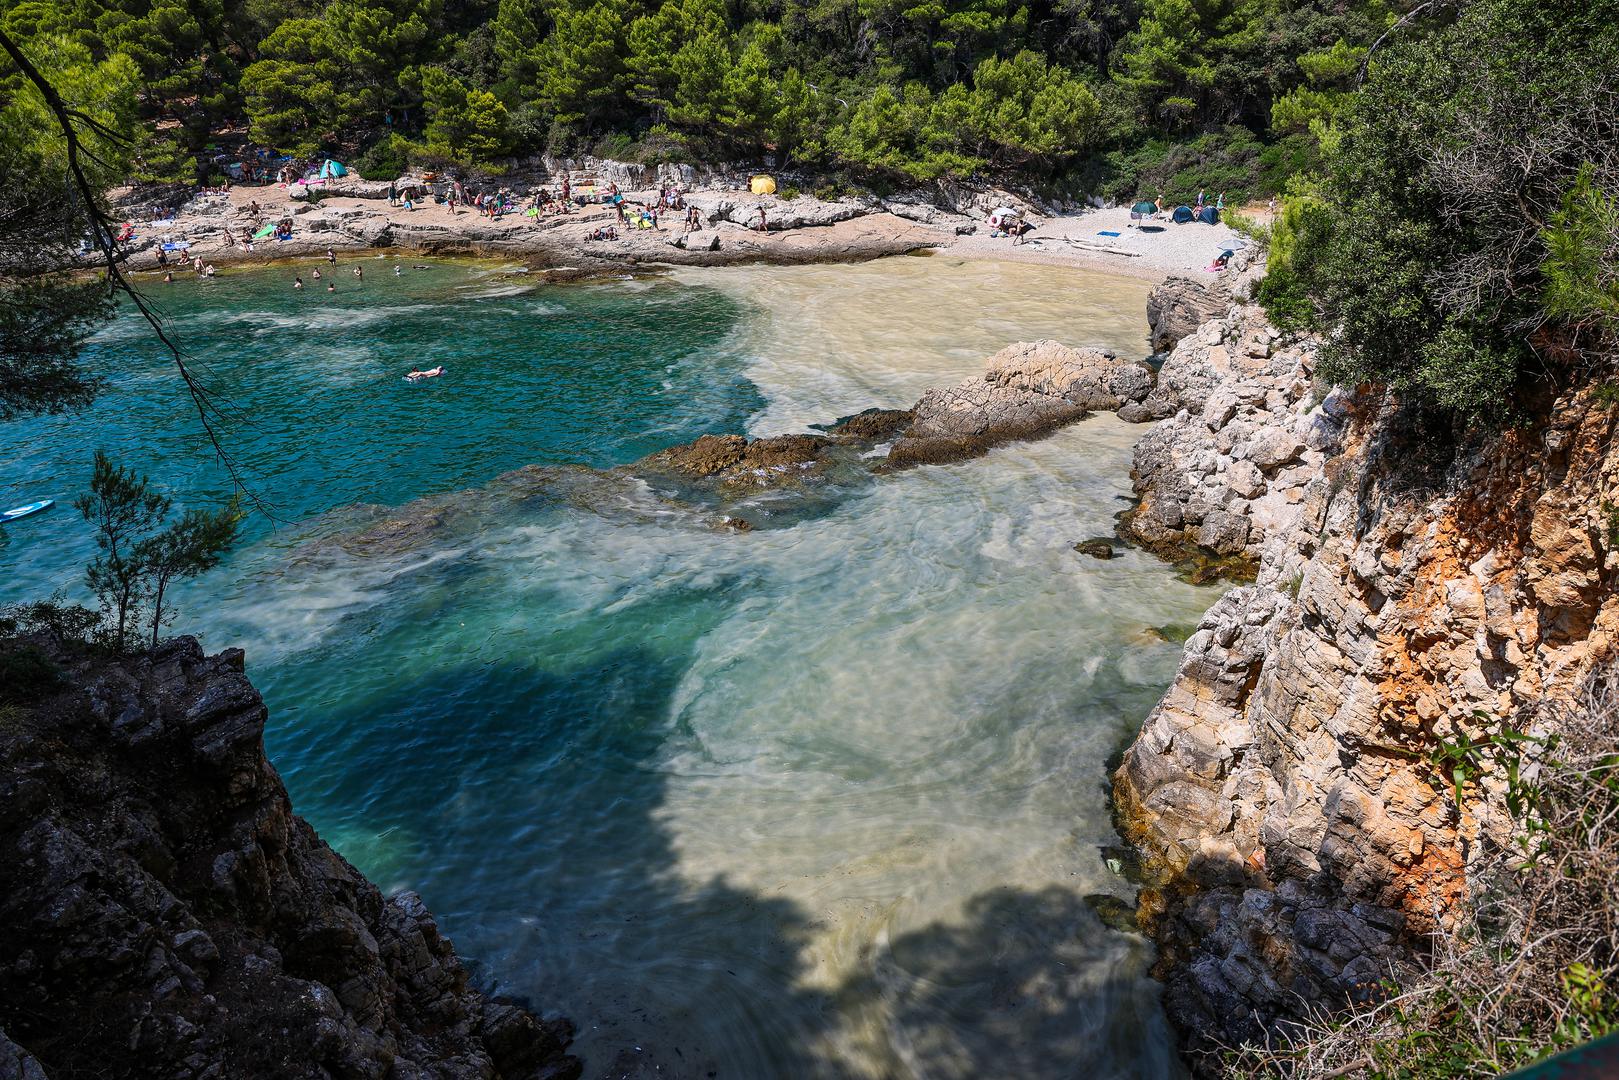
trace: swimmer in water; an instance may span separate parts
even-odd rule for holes
[[[328,283],[327,292],[331,293],[335,292],[335,284],[331,283]]]
[[[171,272],[165,272],[163,279],[164,283],[173,283],[173,277]]]
[[[358,265],[354,267],[353,272],[354,276],[358,279],[363,279],[363,269]]]
[[[423,370],[413,370],[404,377],[409,380],[414,381],[425,378],[437,377],[444,373],[445,368],[441,365],[431,369]]]
[[[393,267],[393,272],[395,276],[402,276],[402,269],[397,265]]]
[[[295,276],[294,289],[301,289],[305,287],[301,277]]]
[[[320,269],[317,267],[313,272],[313,278],[316,280],[320,280],[322,276]]]

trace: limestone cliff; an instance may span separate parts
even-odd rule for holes
[[[579,1063],[565,1053],[570,1032],[566,1022],[542,1022],[519,1003],[488,998],[469,985],[467,973],[419,898],[409,893],[385,897],[297,817],[262,745],[266,706],[244,675],[240,650],[206,658],[195,640],[181,637],[146,658],[115,663],[76,656],[49,641],[0,643],[7,681],[0,703],[0,1076],[139,1078],[512,1078],[560,1080],[579,1076]]]
[[[1169,1010],[1195,1050],[1257,1037],[1308,1004],[1329,1007],[1370,992],[1469,900],[1469,869],[1507,829],[1499,770],[1466,787],[1459,807],[1435,748],[1489,733],[1544,695],[1571,693],[1584,672],[1613,652],[1619,625],[1619,454],[1613,440],[1619,417],[1587,389],[1542,404],[1537,421],[1436,456],[1435,447],[1381,396],[1311,388],[1313,352],[1308,343],[1282,343],[1254,307],[1240,307],[1202,325],[1166,362],[1156,392],[1178,410],[1144,438],[1135,463],[1143,506],[1130,525],[1148,543],[1189,542],[1257,557],[1257,583],[1232,591],[1212,608],[1188,642],[1178,675],[1127,752],[1114,782],[1121,825],[1145,854],[1150,880],[1141,912],[1158,935]]]

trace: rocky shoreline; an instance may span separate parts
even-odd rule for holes
[[[1114,778],[1119,825],[1146,860],[1140,917],[1158,941],[1167,1007],[1200,1070],[1216,1075],[1218,1049],[1266,1040],[1291,1019],[1376,996],[1470,902],[1469,870],[1511,834],[1503,764],[1485,759],[1460,795],[1436,756],[1441,745],[1476,740],[1532,714],[1539,700],[1572,695],[1587,673],[1614,655],[1619,627],[1619,536],[1603,509],[1619,502],[1615,411],[1587,389],[1551,400],[1531,425],[1476,439],[1442,462],[1391,400],[1376,393],[1329,389],[1313,380],[1314,342],[1281,339],[1252,305],[1233,305],[1178,341],[1148,405],[1176,411],[1144,436],[1134,458],[1139,507],[1124,528],[1156,551],[1194,544],[1252,562],[1256,584],[1231,591],[1210,610],[1188,642],[1176,680],[1147,719]]]
[[[1042,205],[1001,189],[969,189],[953,185],[889,195],[805,194],[786,187],[780,194],[752,195],[742,176],[670,166],[653,169],[616,162],[555,163],[501,179],[526,208],[528,191],[556,190],[564,173],[617,183],[629,203],[656,203],[663,184],[678,184],[703,221],[701,230],[686,234],[681,211],[665,211],[658,230],[621,226],[611,241],[594,235],[617,220],[612,208],[597,203],[531,218],[519,210],[492,220],[464,207],[455,213],[428,200],[410,210],[388,203],[389,183],[349,177],[322,183],[296,199],[284,185],[251,186],[204,194],[164,189],[125,188],[112,193],[113,214],[134,233],[118,247],[127,269],[145,272],[174,267],[185,252],[219,268],[323,257],[329,249],[347,259],[385,255],[455,255],[517,259],[555,281],[566,281],[659,266],[715,266],[860,262],[892,255],[945,250],[967,257],[1091,267],[1156,281],[1173,272],[1199,272],[1221,249],[1243,243],[1227,226],[1195,226],[1188,232],[1131,233],[1127,210]],[[1018,209],[1035,228],[1022,246],[992,235],[989,214],[1002,205]],[[290,220],[291,237],[245,243],[261,226]],[[405,176],[395,186],[428,185],[419,177]],[[769,230],[755,229],[763,209]],[[165,244],[178,247],[159,260]]]
[[[205,657],[195,638],[181,637],[138,659],[107,661],[46,635],[0,642],[10,701],[0,707],[0,1065],[0,1076],[36,1079],[85,1075],[139,1078],[329,1077],[406,1080],[575,1080],[582,1066],[566,1052],[573,1028],[566,1021],[540,1020],[527,1004],[480,994],[419,897],[406,891],[385,897],[295,815],[262,743],[267,708],[245,675],[239,649]]]

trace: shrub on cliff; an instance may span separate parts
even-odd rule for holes
[[[172,501],[153,488],[147,477],[113,464],[104,452],[96,452],[90,492],[74,502],[84,519],[95,527],[100,553],[86,570],[86,581],[101,603],[113,648],[124,650],[132,624],[140,620],[151,627],[151,647],[157,647],[160,630],[174,615],[167,593],[173,584],[211,570],[234,543],[242,516],[235,504],[214,511],[188,507],[177,521],[168,522]]]
[[[1556,229],[1577,224],[1574,212],[1619,191],[1619,2],[1480,0],[1456,10],[1440,4],[1429,22],[1399,27],[1370,59],[1368,81],[1335,120],[1324,173],[1311,190],[1297,191],[1279,232],[1292,251],[1271,261],[1272,275],[1261,296],[1281,322],[1308,323],[1328,334],[1321,373],[1344,384],[1382,383],[1413,403],[1437,409],[1465,423],[1509,416],[1522,378],[1549,370],[1544,330],[1563,335],[1570,319],[1561,282],[1605,280],[1611,293],[1613,242],[1591,242],[1589,228],[1574,242],[1559,242]],[[1571,209],[1564,202],[1579,184],[1589,193]]]

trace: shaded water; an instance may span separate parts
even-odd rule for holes
[[[227,565],[182,599],[210,647],[240,643],[272,709],[269,748],[302,814],[381,886],[417,888],[486,982],[577,1018],[588,1075],[776,1077],[1159,1077],[1177,1073],[1142,941],[1103,926],[1093,898],[1132,896],[1107,865],[1106,762],[1171,677],[1179,651],[1151,628],[1194,619],[1213,597],[1136,552],[1102,563],[1072,553],[1072,541],[1110,530],[1139,430],[1104,417],[970,463],[887,476],[837,492],[824,512],[741,536],[715,532],[711,514],[634,483],[569,472],[531,498],[498,498],[489,478],[525,463],[607,467],[708,430],[775,434],[875,406],[904,407],[925,389],[980,370],[984,356],[1012,340],[1046,336],[1142,353],[1144,285],[1090,274],[933,258],[844,266],[682,272],[670,280],[530,289],[481,265],[445,263],[395,279],[382,260],[336,295],[290,293],[284,273],[223,276],[168,297],[184,334],[243,412],[226,435],[291,526],[256,529]],[[97,344],[115,385],[90,416],[11,426],[0,502],[74,492],[98,443],[195,498],[223,489],[217,470],[199,464],[196,425],[177,419],[172,382],[132,322],[120,321]],[[73,583],[89,542],[70,514],[52,513],[1,548],[8,600]],[[350,507],[466,490],[420,539],[394,548],[322,542],[378,517]],[[444,361],[450,375],[422,388],[398,381],[406,366]]]

